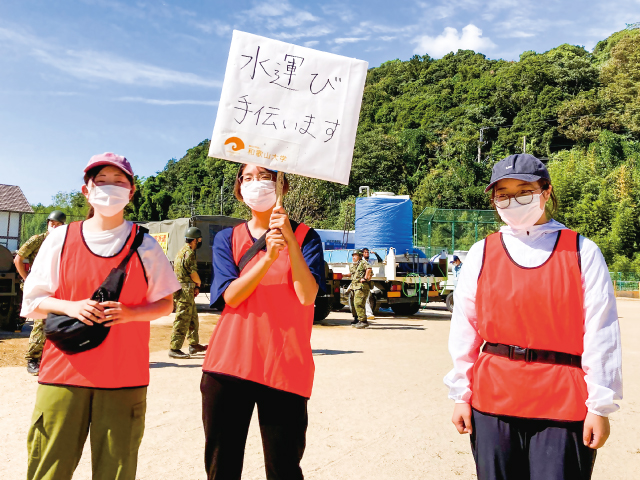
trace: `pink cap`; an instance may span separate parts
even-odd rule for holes
[[[110,152],[105,152],[105,153],[92,156],[89,162],[83,171],[86,173],[91,169],[98,166],[105,165],[111,165],[119,168],[133,177],[134,175],[133,171],[130,164],[127,159],[123,156],[118,155]]]

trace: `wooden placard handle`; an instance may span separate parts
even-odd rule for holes
[[[284,177],[284,173],[279,170],[277,174],[276,185],[276,203],[275,208],[283,207],[283,199]]]

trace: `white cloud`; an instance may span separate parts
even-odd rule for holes
[[[467,49],[481,52],[495,48],[497,46],[487,37],[482,37],[482,30],[474,25],[469,24],[462,29],[461,34],[458,33],[457,29],[450,27],[446,27],[442,33],[436,37],[426,35],[413,39],[417,45],[413,53],[422,54],[426,53],[435,58],[439,58],[450,52],[455,52],[459,49]]]
[[[266,2],[257,5],[244,13],[260,16],[275,17],[284,15],[287,12],[292,10],[294,8],[287,2]]]
[[[214,19],[208,21],[202,22],[194,22],[193,25],[199,30],[205,33],[214,33],[219,36],[224,36],[228,34],[232,29],[231,25],[229,25]]]
[[[119,57],[108,53],[85,50],[69,50],[54,46],[32,35],[21,33],[8,29],[0,27],[0,40],[5,40],[30,54],[41,62],[82,80],[105,80],[123,84],[140,85],[159,87],[164,87],[172,85],[188,85],[214,88],[221,87],[222,82],[202,77],[196,74],[168,69]]]
[[[327,35],[333,32],[333,28],[326,26],[318,25],[310,28],[298,29],[292,32],[282,32],[274,34],[273,33],[273,37],[278,39],[285,40],[297,40],[301,38],[308,38],[319,37]]]
[[[115,0],[80,0],[84,3],[101,8],[109,9],[120,15],[148,20],[152,18],[158,18],[171,19],[177,17],[196,17],[196,13],[181,7],[171,5],[165,2],[143,2],[139,1],[126,3]]]
[[[334,18],[337,17],[344,22],[347,23],[351,22],[357,15],[351,10],[343,3],[332,5],[322,5],[321,8],[324,14]]]
[[[313,41],[308,41],[303,43],[304,46],[310,48],[315,46],[319,44],[320,42],[316,40],[311,40]]]
[[[273,22],[275,25],[283,27],[296,27],[304,23],[309,22],[315,22],[321,19],[316,17],[310,13],[305,11],[298,11],[292,15],[288,15],[280,19],[276,22]]]
[[[75,51],[69,50],[63,53],[54,53],[40,50],[32,53],[43,62],[80,79],[93,80],[106,80],[122,84],[145,85],[160,87],[179,84],[186,85],[208,87],[221,87],[221,82],[216,80],[208,79],[192,73],[182,72],[124,59],[107,53],[90,51]]]
[[[219,102],[217,101],[186,100],[171,100],[153,99],[141,97],[121,97],[116,99],[117,101],[142,103],[161,106],[188,105],[218,106]]]
[[[282,31],[282,29],[299,27],[307,23],[319,22],[321,18],[317,17],[305,10],[296,8],[286,1],[278,2],[266,2],[255,5],[253,8],[241,12],[237,16],[239,23],[249,22],[272,31]],[[296,32],[292,38],[301,38],[314,35],[302,35],[301,32]]]
[[[336,38],[333,43],[340,44],[338,45],[343,44],[355,43],[368,40],[370,38],[368,37],[345,37],[341,38]]]
[[[418,25],[405,25],[400,27],[380,24],[368,21],[363,21],[351,29],[350,34],[355,36],[360,35],[368,35],[372,33],[389,33],[399,35],[414,32],[419,28]]]
[[[521,30],[515,30],[511,31],[508,31],[501,35],[500,34],[501,37],[510,38],[528,38],[533,37],[537,34],[536,33],[523,31]]]

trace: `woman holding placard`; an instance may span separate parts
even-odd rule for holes
[[[321,241],[317,233],[305,225],[290,221],[276,194],[276,173],[259,166],[242,164],[238,172],[234,187],[235,196],[251,209],[252,220],[216,234],[213,246],[213,262],[214,276],[211,300],[212,304],[222,296],[226,304],[209,344],[203,367],[201,389],[203,400],[203,421],[206,439],[205,464],[209,479],[240,479],[246,440],[253,409],[257,406],[264,451],[267,479],[303,479],[300,463],[306,443],[307,402],[312,390],[314,366],[310,342],[316,293],[324,284],[324,265]],[[289,189],[285,179],[283,194]]]

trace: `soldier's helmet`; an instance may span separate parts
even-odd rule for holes
[[[356,255],[356,254],[361,256],[363,255],[363,251],[359,249],[357,249],[352,252],[352,255]]]
[[[202,233],[200,229],[196,227],[190,227],[186,230],[185,237],[185,238],[190,240],[203,238],[202,237]]]
[[[64,224],[66,220],[66,215],[64,212],[57,210],[53,210],[49,215],[47,219],[47,221],[55,221]]]

